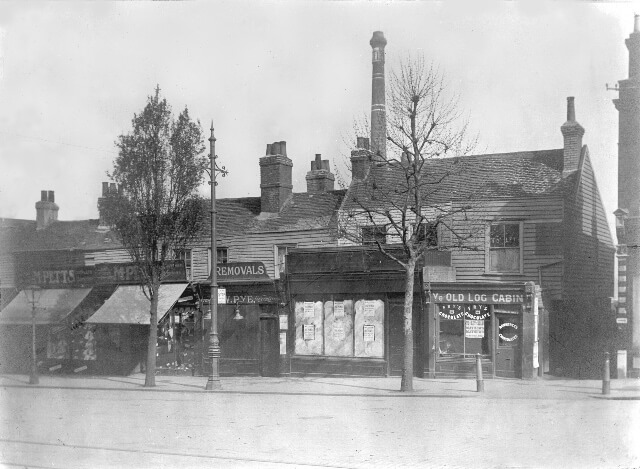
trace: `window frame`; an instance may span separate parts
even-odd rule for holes
[[[502,275],[522,275],[524,272],[524,220],[491,220],[486,223],[485,230],[485,274]],[[518,225],[519,247],[518,245],[519,261],[519,265],[517,270],[491,270],[491,259],[492,251],[498,249],[508,249],[506,248],[492,247],[491,244],[491,227],[497,225]],[[509,249],[517,249],[515,248],[508,248]]]
[[[277,277],[284,275],[286,271],[286,257],[290,249],[294,249],[298,247],[297,243],[280,243],[278,244],[274,244],[274,276]],[[281,264],[279,258],[281,248],[285,250],[285,254],[284,258],[283,267],[279,268]]]
[[[210,247],[208,247],[207,250],[207,265],[208,275],[211,276],[212,252]],[[225,250],[227,254],[225,262],[221,262],[224,264],[229,263],[229,257],[228,253],[229,249],[226,247],[221,247],[217,246],[216,249],[217,253],[222,250]],[[219,256],[217,257],[218,263],[222,263],[219,261],[220,257]]]
[[[384,242],[380,244],[386,245],[387,243],[388,234],[387,225],[365,225],[360,228],[361,241],[363,246],[377,246],[376,239],[376,231],[379,231],[379,234],[382,235],[382,231],[384,231]],[[372,237],[371,241],[365,241],[365,230],[371,230]]]
[[[190,248],[184,248],[180,249],[174,249],[174,256],[176,260],[183,260],[185,263],[185,268],[186,278],[189,282],[193,280],[193,250]]]
[[[416,239],[420,244],[423,239],[427,237],[427,231],[432,231],[435,235],[435,244],[429,243],[426,247],[438,247],[440,243],[440,233],[439,224],[434,222],[423,222],[418,224],[418,233]]]

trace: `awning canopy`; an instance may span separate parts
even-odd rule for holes
[[[33,300],[35,307],[35,318],[38,325],[59,323],[75,310],[92,289],[89,288],[81,288],[77,289],[44,289],[36,290],[26,289],[20,292],[0,313],[0,325],[28,325],[32,323]]]
[[[116,290],[95,313],[86,321],[87,323],[110,324],[125,324],[150,325],[150,302],[139,285],[127,285],[125,286],[119,286]],[[172,308],[187,287],[188,283],[182,283],[178,284],[162,284],[159,291],[158,314],[158,318],[162,318],[167,311]]]

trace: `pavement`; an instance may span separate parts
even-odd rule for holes
[[[237,394],[314,395],[341,396],[380,396],[404,398],[447,397],[453,398],[526,399],[545,399],[576,400],[585,399],[640,400],[640,379],[611,379],[609,394],[602,394],[603,384],[601,380],[582,380],[560,379],[548,376],[533,380],[501,379],[484,379],[484,391],[478,392],[476,379],[428,379],[414,378],[414,391],[410,393],[400,392],[400,377],[220,377],[220,390],[205,391],[206,377],[180,376],[156,376],[156,387],[144,388],[144,375],[140,373],[126,376],[86,376],[40,375],[38,385],[30,385],[28,375],[0,374],[0,387],[35,387],[44,388],[109,390],[147,392],[175,392]]]

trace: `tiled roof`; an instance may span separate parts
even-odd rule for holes
[[[429,203],[443,203],[447,201],[469,199],[477,200],[495,198],[523,198],[545,195],[561,195],[569,180],[562,181],[562,167],[563,149],[482,155],[452,158],[427,160],[423,169],[424,194]],[[400,163],[394,163],[388,165],[372,167],[365,181],[358,181],[352,185],[348,194],[345,209],[370,200],[376,191],[381,202],[401,197],[402,188],[406,187],[405,172]],[[374,185],[377,191],[371,190]]]
[[[328,226],[343,200],[345,191],[339,190],[322,193],[294,193],[279,214],[260,215],[261,199],[257,197],[217,200],[218,221],[217,228],[220,236],[239,236],[243,233],[278,232],[318,229]],[[99,226],[99,220],[65,221],[55,221],[44,229],[36,230],[36,221],[9,219],[0,219],[0,250],[5,252],[63,250],[81,250],[90,251],[122,248],[116,234]],[[202,236],[210,236],[209,200],[205,200],[202,208],[207,211]]]

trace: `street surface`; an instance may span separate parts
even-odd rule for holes
[[[0,387],[0,466],[5,467],[53,468],[176,468],[199,467],[233,468],[239,467],[281,468],[330,467],[350,468],[389,467],[444,467],[485,468],[489,467],[620,468],[640,467],[640,400],[605,400],[587,396],[574,399],[488,397],[479,393],[400,396],[375,395],[256,393],[205,393],[194,387],[193,391],[27,387]]]

